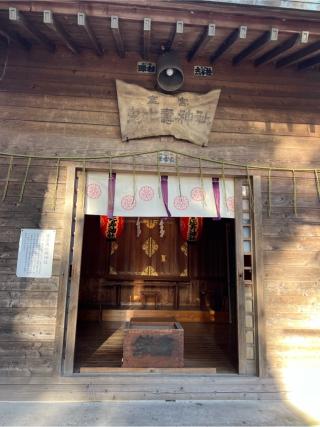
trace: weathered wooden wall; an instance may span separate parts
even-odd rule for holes
[[[150,88],[154,87],[154,77],[136,75],[136,56],[121,60],[107,55],[100,59],[88,52],[76,57],[61,48],[54,56],[39,50],[28,53],[11,49],[6,76],[0,84],[0,150],[19,153],[92,155],[103,153],[169,148],[193,154],[240,162],[293,167],[319,167],[320,161],[320,74],[314,71],[303,73],[286,70],[277,71],[267,66],[256,71],[251,65],[237,69],[221,62],[216,67],[214,77],[209,79],[193,78],[191,64],[185,64],[186,83],[184,90],[203,92],[213,88],[221,88],[222,92],[208,147],[201,149],[186,142],[163,139],[147,140],[125,144],[121,142],[114,79],[118,78]],[[53,367],[53,354],[59,273],[60,269],[64,198],[66,175],[64,166],[60,170],[56,211],[52,210],[56,169],[53,163],[32,162],[23,202],[18,202],[26,161],[15,162],[6,200],[0,204],[0,327],[0,376],[51,375]],[[279,177],[272,180],[272,213],[269,218],[267,210],[268,182],[263,176],[263,220],[264,278],[268,372],[273,374],[290,364],[293,359],[301,364],[319,363],[320,342],[316,327],[319,318],[320,286],[320,207],[313,176],[297,174],[297,218],[293,213],[292,177],[288,174],[274,173]],[[15,273],[20,227],[40,227],[57,228],[57,237],[54,260],[54,277],[50,280],[29,280],[16,278]],[[1,158],[0,176],[2,189],[4,188],[8,162]]]

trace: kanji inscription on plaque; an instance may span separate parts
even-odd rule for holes
[[[122,140],[127,141],[134,139],[159,136],[173,136],[177,139],[186,140],[201,146],[207,146],[209,137],[220,94],[220,89],[213,90],[205,94],[197,94],[186,92],[180,93],[176,95],[170,95],[148,90],[133,84],[128,84],[122,81],[116,80]]]

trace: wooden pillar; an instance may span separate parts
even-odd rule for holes
[[[262,211],[261,180],[261,176],[253,176],[253,183],[254,207],[254,232],[253,236],[255,260],[254,277],[255,316],[256,320],[256,326],[255,330],[256,334],[257,364],[257,372],[260,377],[266,377],[266,360],[265,327],[264,302],[264,280],[263,257],[263,247],[262,224]]]
[[[243,273],[244,269],[243,252],[243,243],[242,220],[242,179],[235,179],[235,220],[236,242],[236,262],[237,284],[237,316],[238,338],[238,349],[239,367],[238,365],[239,374],[246,374],[246,347],[245,324],[245,301],[244,278]]]
[[[67,314],[68,318],[66,336],[64,368],[64,373],[69,374],[73,373],[74,365],[74,359],[75,343],[78,308],[79,290],[81,268],[82,246],[83,239],[84,219],[85,186],[86,180],[86,176],[85,171],[78,171],[77,175],[78,177],[78,184],[76,202],[76,214],[73,251],[72,270],[69,297],[67,303]]]
[[[72,240],[73,211],[75,199],[75,167],[71,166],[67,166],[67,176],[65,200],[64,218],[63,248],[62,253],[61,270],[59,282],[56,322],[54,358],[54,374],[61,375],[62,371],[62,361],[65,326],[67,292],[69,284],[69,273],[71,260],[70,260]]]

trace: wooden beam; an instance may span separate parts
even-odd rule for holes
[[[293,35],[277,46],[263,54],[263,55],[257,58],[254,62],[254,64],[256,67],[266,63],[272,60],[281,54],[290,49],[294,46],[299,39],[299,35],[298,33]]]
[[[307,69],[320,64],[320,53],[319,55],[313,56],[312,57],[301,62],[299,62],[297,66],[298,70],[302,70]]]
[[[183,41],[184,25],[183,21],[177,21],[175,27],[175,29],[172,35],[170,40],[167,45],[167,50],[172,50],[176,49],[178,50],[181,45]]]
[[[25,50],[29,51],[32,47],[32,43],[30,41],[23,37],[18,34],[20,33],[9,31],[6,29],[0,28],[0,36],[1,36],[7,40],[9,42],[14,42],[22,46]],[[0,27],[2,27],[1,23],[0,22]]]
[[[279,68],[294,64],[301,61],[305,57],[315,53],[320,50],[320,41],[317,41],[291,54],[280,59],[276,62],[276,67]]]
[[[199,55],[200,51],[204,49],[204,48],[210,40],[212,40],[215,34],[215,25],[213,24],[209,24],[204,30],[195,43],[187,55],[187,59],[189,62],[198,55]]]
[[[241,27],[234,29],[229,35],[220,45],[213,53],[210,57],[210,62],[213,63],[217,61],[239,38],[246,38],[246,34],[247,28],[248,27],[242,26]]]
[[[42,45],[49,51],[53,53],[56,48],[55,44],[50,40],[49,40],[47,36],[42,33],[34,26],[27,21],[23,14],[21,14],[15,7],[9,7],[9,20],[15,23],[23,30],[30,34]]]
[[[266,31],[262,34],[245,48],[236,55],[234,56],[233,61],[232,60],[233,65],[237,65],[252,54],[255,53],[271,41],[275,41],[278,40],[278,29],[274,28],[273,29]]]
[[[123,40],[120,31],[119,24],[119,20],[118,16],[111,16],[111,29],[112,33],[115,43],[118,54],[121,58],[125,57],[125,50]]]
[[[58,35],[65,44],[74,54],[78,54],[80,53],[79,49],[64,29],[56,20],[51,10],[44,10],[43,13],[43,22],[53,31]]]
[[[143,59],[148,60],[150,56],[151,36],[151,19],[149,18],[144,18],[143,29],[143,50],[142,55]]]
[[[103,51],[100,44],[97,39],[96,35],[94,33],[85,13],[81,12],[80,11],[77,15],[77,22],[79,26],[83,27],[86,32],[89,39],[98,57],[103,55]]]
[[[150,17],[153,22],[169,24],[175,24],[178,15],[185,25],[198,26],[206,26],[210,19],[209,14],[213,14],[212,15],[221,28],[232,29],[243,24],[244,19],[243,15],[230,10],[230,8],[219,8],[219,10],[213,9],[212,6],[206,8],[198,6],[196,13],[192,14],[189,9],[185,5],[174,2],[161,1],[161,2],[152,1],[152,6],[146,0],[142,0],[134,6],[125,1],[116,3],[105,0],[105,2],[94,2],[94,7],[91,1],[85,2],[81,1],[81,10],[91,17],[97,17],[105,19],[113,15],[121,16],[121,19],[133,22],[141,22],[144,16]],[[245,12],[245,20],[246,24],[251,31],[260,31],[262,32],[271,27],[281,27],[282,32],[294,33],[303,29],[308,31],[314,35],[320,35],[320,29],[317,20],[310,20],[305,14],[303,17],[290,15],[278,12],[271,17],[265,15],[265,10],[257,11],[256,8],[247,8]],[[48,8],[48,3],[53,13],[62,14],[69,16],[74,16],[78,11],[79,7],[78,2],[56,1],[38,1],[40,2],[32,1],[32,12],[43,13],[44,9]],[[19,0],[19,11],[30,12],[30,0]],[[13,0],[7,1],[3,0],[1,3],[2,9],[13,5]]]

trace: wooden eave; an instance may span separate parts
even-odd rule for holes
[[[287,1],[279,0],[196,0],[197,3],[202,4],[226,4],[236,6],[258,7],[272,9],[278,9],[283,10],[283,9],[304,11],[311,12],[320,11],[320,4],[318,0],[285,0]],[[176,0],[182,2],[195,3],[195,0]]]
[[[0,1],[0,30],[9,37],[14,44],[25,48],[29,42],[33,49],[44,47],[50,43],[54,47],[63,45],[76,55],[87,49],[94,51],[100,56],[104,54],[116,54],[125,59],[126,53],[134,53],[155,60],[163,50],[171,46],[178,51],[181,57],[204,63],[216,62],[222,59],[238,66],[245,62],[261,67],[268,63],[278,64],[281,59],[297,53],[298,61],[284,61],[285,66],[293,67],[299,70],[306,70],[298,64],[305,60],[304,51],[310,59],[309,49],[304,49],[309,45],[320,42],[320,18],[317,13],[312,14],[299,11],[277,11],[256,7],[231,6],[218,4],[165,1],[157,1],[135,0],[62,2],[56,1],[18,1]],[[16,10],[21,22],[9,19],[9,10]],[[205,36],[209,26],[214,27],[214,35],[209,37]],[[275,39],[268,39],[266,33],[276,31],[277,35]],[[146,19],[151,20],[150,31],[145,31]],[[200,40],[206,40],[201,45],[201,49],[195,49]],[[245,37],[240,30],[245,28]]]

